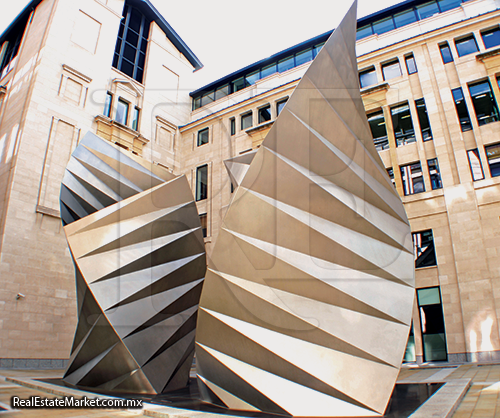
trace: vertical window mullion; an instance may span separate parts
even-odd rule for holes
[[[127,5],[126,19],[125,17],[124,30],[122,36],[122,38],[118,62],[118,66],[117,68],[121,71],[122,62],[123,58],[125,45],[126,41],[130,18],[131,14],[131,7]]]
[[[141,18],[141,23],[139,33],[139,37],[138,44],[136,47],[136,52],[134,62],[134,67],[133,78],[136,79],[137,75],[137,70],[138,70],[140,54],[142,43],[143,34],[145,26],[145,17],[143,14]]]

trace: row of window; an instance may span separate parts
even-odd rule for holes
[[[139,122],[140,110],[137,106],[133,106],[132,104],[125,100],[121,97],[118,97],[115,106],[113,102],[114,100],[114,94],[107,92],[103,115],[113,119],[118,122],[124,125],[128,126],[137,131]],[[115,111],[114,115],[112,115],[113,106],[115,107]],[[130,113],[130,108],[132,110]]]
[[[253,111],[251,110],[244,113],[239,116],[240,122],[240,130],[245,131],[253,126]],[[267,104],[257,109],[258,115],[258,124],[262,124],[271,120],[271,104]],[[197,133],[197,146],[203,145],[209,142],[209,127],[201,129]],[[276,115],[278,116],[284,107],[288,99],[287,97],[276,102]],[[231,136],[236,135],[236,118],[232,117],[230,120],[230,132]]]
[[[401,176],[404,195],[410,195],[420,193],[426,191],[424,181],[423,174],[420,162],[409,164],[400,167]],[[440,189],[443,187],[437,158],[427,160],[427,163],[429,174],[431,181],[431,186],[432,190]],[[394,173],[392,168],[388,168],[387,171],[394,185],[395,185]]]
[[[316,57],[324,44],[324,42],[293,54],[289,56],[250,72],[243,76],[213,90],[207,91],[193,98],[193,110],[197,109],[219,99],[255,84],[259,80],[278,72],[284,72],[290,69],[311,61]]]
[[[458,56],[462,57],[479,51],[477,43],[474,34],[470,34],[456,39],[454,41]],[[396,58],[387,62],[381,64],[382,73],[384,82],[403,75],[399,59]],[[500,45],[500,28],[494,27],[480,32],[486,49]],[[375,66],[364,70],[359,73],[359,79],[361,88],[365,88],[374,85],[378,83]],[[453,61],[453,56],[448,42],[442,42],[439,46],[444,65]],[[418,71],[415,59],[413,53],[405,55],[406,68],[408,75],[414,74]]]
[[[415,7],[410,7],[407,9],[380,20],[358,28],[357,31],[357,40],[376,34],[379,35],[401,27],[406,26],[415,22],[449,10],[460,6],[462,2],[467,0],[438,0],[428,2]]]

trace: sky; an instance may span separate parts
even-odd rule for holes
[[[151,0],[154,5],[204,65],[204,68],[196,72],[193,78],[193,90],[246,66],[336,27],[351,5],[351,0],[258,0],[252,2],[237,0],[191,0],[187,1]],[[29,1],[25,0],[0,0],[2,4],[2,12],[0,16],[0,34],[5,29]],[[402,1],[403,0],[358,0],[358,18],[368,15]]]

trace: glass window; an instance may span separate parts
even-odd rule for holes
[[[440,293],[438,286],[433,288],[421,289],[417,289],[417,296],[421,326],[422,335],[424,362],[436,361],[447,361],[447,352],[445,328],[442,304]]]
[[[138,129],[138,125],[139,119],[140,109],[136,107],[134,107],[132,114],[132,121],[131,126],[133,130],[137,131]]]
[[[292,56],[290,57],[288,57],[279,61],[278,62],[278,71],[280,72],[284,72],[294,67],[294,57]]]
[[[193,99],[193,110],[195,110],[201,107],[201,96],[199,96]]]
[[[260,78],[260,71],[256,71],[252,73],[245,76],[245,79],[247,86],[255,84],[255,82],[259,80]]]
[[[428,230],[424,231],[418,232],[412,234],[413,243],[414,247],[415,267],[416,268],[433,266],[437,265],[436,257],[434,247],[432,230]]]
[[[198,131],[197,136],[197,146],[200,146],[208,143],[209,141],[209,129],[208,127]]]
[[[389,149],[389,146],[385,121],[383,112],[384,111],[380,110],[378,111],[367,115],[368,122],[370,126],[375,147],[379,151]]]
[[[115,52],[112,65],[122,72],[142,83],[143,77],[145,58],[149,34],[150,22],[139,10],[131,6],[126,5],[123,10],[123,16],[115,47]]]
[[[493,177],[500,176],[500,144],[496,144],[489,146],[485,147],[487,157],[491,175]]]
[[[360,83],[361,88],[369,87],[369,86],[377,84],[377,77],[376,73],[375,68],[371,68],[371,69],[366,70],[359,73],[359,77]]]
[[[387,18],[377,21],[372,24],[374,33],[377,34],[382,34],[392,30],[395,29],[394,21],[393,20],[392,16]]]
[[[402,180],[403,185],[404,195],[410,195],[425,192],[425,188],[421,166],[420,162],[400,167]]]
[[[390,79],[398,77],[402,75],[400,64],[398,59],[395,60],[390,62],[382,65],[382,70],[384,78],[384,80],[390,80]]]
[[[499,119],[499,114],[497,105],[491,89],[490,83],[487,80],[485,81],[469,85],[469,90],[479,126],[498,121]]]
[[[371,24],[357,29],[356,38],[356,40],[358,40],[369,36],[373,34],[373,30]]]
[[[481,35],[484,45],[486,49],[494,47],[500,45],[500,30],[497,26],[497,28],[490,29],[481,33]]]
[[[288,101],[288,98],[281,100],[276,103],[277,116],[278,115],[279,115],[285,106],[287,101]]]
[[[201,106],[204,106],[209,104],[213,102],[215,98],[215,94],[214,91],[212,91],[207,93],[206,93],[202,96],[201,101]]]
[[[229,84],[225,85],[216,89],[215,94],[215,100],[217,100],[226,96],[229,95]]]
[[[207,195],[208,187],[207,189],[208,173],[208,165],[204,165],[197,168],[196,175],[196,201],[207,199]]]
[[[478,149],[475,149],[467,151],[468,159],[473,181],[476,181],[484,179],[484,175],[479,155]]]
[[[386,169],[387,173],[389,176],[394,187],[396,187],[396,184],[394,175],[394,171],[392,167]]]
[[[452,62],[453,62],[453,57],[448,43],[447,42],[439,45],[442,58],[444,64],[446,64]]]
[[[412,322],[409,335],[407,344],[404,357],[402,362],[416,362],[415,340],[414,335],[414,329],[413,322]]]
[[[399,28],[403,26],[405,26],[417,21],[417,18],[414,10],[410,9],[396,14],[394,15],[394,19],[396,27]]]
[[[104,106],[103,115],[109,117],[110,117],[111,113],[112,101],[112,97],[113,97],[111,93],[107,92]]]
[[[315,45],[313,48],[313,56],[316,57],[324,45],[324,43],[320,43],[322,44]]]
[[[426,162],[428,162],[429,175],[430,175],[432,191],[433,190],[442,188],[442,184],[437,157],[433,159],[430,159]]]
[[[469,115],[463,94],[462,88],[457,88],[452,90],[452,92],[458,117],[461,125],[461,130],[465,132],[472,129],[472,127]]]
[[[258,112],[258,116],[259,124],[265,122],[270,121],[271,119],[271,110],[270,105],[266,105],[266,106],[259,109]]]
[[[202,233],[204,238],[207,237],[207,215],[206,213],[204,214],[200,214],[199,216],[201,227]]]
[[[230,132],[231,136],[236,134],[236,125],[235,118],[231,118],[230,121]]]
[[[277,72],[277,67],[276,63],[273,63],[273,64],[266,66],[261,69],[261,78],[264,78]]]
[[[432,133],[429,120],[427,111],[424,99],[423,98],[415,101],[419,122],[423,140],[427,141],[432,139]]]
[[[312,61],[313,57],[313,53],[312,49],[308,49],[295,54],[295,65],[298,66],[310,61]]]
[[[441,12],[444,12],[457,7],[462,3],[462,0],[438,0],[438,2],[439,8]]]
[[[128,116],[129,104],[125,101],[123,99],[119,98],[117,104],[117,106],[115,120],[120,123],[124,125],[126,125],[128,120]]]
[[[408,74],[413,74],[417,72],[417,69],[415,60],[413,54],[409,55],[408,54],[405,58],[406,65],[408,72]]]
[[[252,121],[253,115],[252,117],[252,112],[250,112],[243,115],[241,115],[241,130],[245,130],[251,127],[252,127],[253,123]]]
[[[432,1],[419,6],[417,6],[417,12],[421,20],[439,13],[439,9],[437,3],[434,1]]]
[[[246,87],[245,80],[243,77],[240,78],[232,82],[232,91],[233,93],[243,89]]]
[[[455,41],[455,43],[459,57],[463,57],[463,56],[477,52],[478,50],[477,44],[473,34]]]
[[[399,106],[391,107],[391,113],[394,131],[396,139],[397,146],[399,146],[414,142],[416,140],[410,112],[408,102]]]

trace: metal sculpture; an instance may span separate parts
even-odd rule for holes
[[[379,416],[384,413],[397,378],[409,332],[414,294],[414,265],[410,227],[402,204],[375,149],[359,90],[355,45],[356,29],[356,7],[355,3],[312,63],[254,157],[225,216],[209,265],[200,303],[196,342],[197,369],[200,390],[205,400],[231,408],[299,416]]]
[[[67,383],[117,392],[148,393],[159,393],[180,388],[187,384],[194,353],[194,337],[199,297],[206,268],[206,258],[199,217],[188,182],[184,176],[177,177],[166,170],[128,152],[88,132],[75,150],[67,166],[61,190],[61,216],[76,272],[78,315],[79,320],[72,349],[72,354],[64,378]]]

